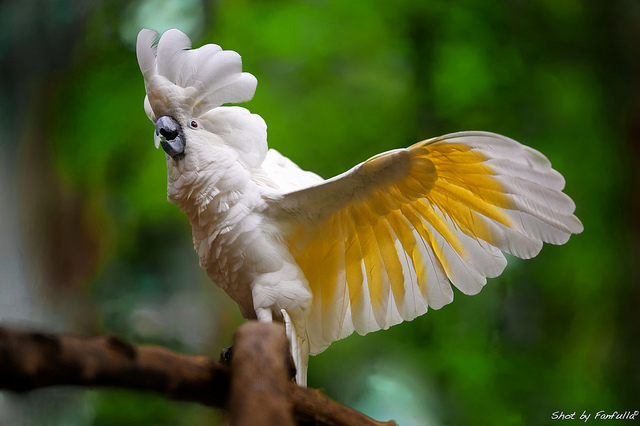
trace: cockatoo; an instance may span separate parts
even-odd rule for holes
[[[199,263],[213,281],[237,303],[244,318],[284,322],[297,371],[296,383],[305,386],[309,355],[319,354],[335,341],[356,332],[364,334],[417,318],[430,308],[437,309],[453,301],[452,284],[465,294],[478,294],[488,279],[500,275],[507,263],[502,251],[523,259],[536,256],[544,243],[565,244],[571,235],[583,231],[573,200],[562,192],[565,182],[542,153],[499,134],[475,131],[448,134],[374,156],[346,172],[327,180],[302,169],[274,149],[268,149],[266,124],[262,118],[239,106],[221,106],[251,100],[257,87],[256,77],[242,70],[241,56],[211,43],[193,50],[189,38],[177,29],[167,31],[159,38],[155,31],[143,29],[137,37],[137,56],[146,89],[144,109],[155,126],[155,141],[166,153],[168,200],[177,205],[189,219]]]

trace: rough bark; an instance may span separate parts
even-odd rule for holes
[[[215,362],[208,357],[183,355],[155,345],[134,346],[114,336],[82,337],[67,335],[57,335],[11,330],[0,327],[0,389],[23,392],[49,386],[68,385],[91,387],[114,387],[158,392],[171,399],[195,402],[214,407],[226,408],[231,424],[282,425],[294,424],[317,425],[394,425],[393,421],[379,422],[332,400],[319,391],[300,387],[291,381],[291,366],[286,337],[282,325],[250,322],[239,328],[231,355],[231,364]],[[258,414],[262,423],[253,420]]]

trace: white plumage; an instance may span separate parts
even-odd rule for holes
[[[267,149],[266,126],[262,118],[242,108],[220,105],[251,100],[258,82],[251,74],[242,72],[240,55],[211,44],[192,50],[189,38],[178,30],[169,30],[158,40],[155,31],[141,30],[136,51],[146,87],[145,110],[156,126],[157,142],[165,148],[168,174],[168,200],[178,205],[191,221],[195,251],[210,278],[237,302],[244,317],[285,322],[298,372],[297,382],[305,385],[308,355],[320,353],[334,341],[356,332],[366,334],[424,314],[429,307],[437,309],[453,300],[452,284],[466,294],[477,294],[489,278],[499,275],[507,264],[502,251],[522,258],[534,257],[545,243],[564,244],[572,234],[582,232],[582,223],[573,215],[575,204],[563,191],[564,179],[541,153],[503,136],[485,132],[460,132],[420,142],[410,147],[382,153],[327,181],[302,169],[276,151]]]

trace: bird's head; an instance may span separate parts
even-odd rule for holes
[[[137,46],[137,57],[144,78],[146,93],[144,105],[146,113],[155,126],[155,143],[165,151],[170,174],[193,172],[202,173],[206,167],[214,167],[219,156],[238,156],[238,161],[248,168],[259,167],[266,154],[266,126],[262,118],[240,107],[220,107],[224,104],[248,101],[253,97],[257,84],[256,77],[243,71],[241,58],[236,52],[222,50],[218,45],[210,44],[191,50],[191,42],[185,34],[176,29],[168,30],[158,40],[158,33],[144,28],[138,35]]]

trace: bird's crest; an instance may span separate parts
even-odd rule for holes
[[[191,49],[191,41],[184,33],[176,29],[167,30],[159,39],[156,31],[145,29],[139,33],[137,41],[137,58],[144,78],[147,95],[145,99],[145,110],[152,121],[161,116],[170,114],[176,110],[183,111],[193,117],[198,117],[210,110],[226,103],[235,103],[248,101],[253,97],[257,84],[256,78],[250,73],[242,72],[242,63],[240,55],[234,51],[222,50],[219,45],[209,44],[196,49]]]

